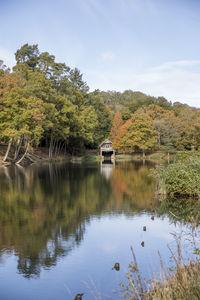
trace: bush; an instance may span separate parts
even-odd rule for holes
[[[200,195],[200,155],[182,155],[178,154],[175,158],[174,163],[165,167],[166,166],[157,167],[157,175],[161,189],[164,193],[171,197],[175,196],[182,197],[187,197]]]

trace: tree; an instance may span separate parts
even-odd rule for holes
[[[133,151],[140,150],[143,152],[143,156],[145,156],[145,151],[155,149],[157,144],[157,133],[154,128],[153,121],[147,114],[142,114],[137,113],[133,114],[130,121],[124,126],[125,130],[125,133],[123,137],[123,143],[126,148],[130,151],[132,152]]]
[[[85,145],[92,144],[94,143],[95,131],[98,125],[98,119],[94,109],[92,106],[87,106],[86,108],[83,104],[81,107],[76,106],[76,111],[74,115],[74,117],[71,121],[70,134],[69,145],[69,149],[72,154],[74,154],[84,152],[85,146]]]
[[[42,100],[38,98],[33,94],[30,93],[29,90],[24,87],[26,81],[22,79],[19,72],[17,73],[8,74],[5,78],[7,85],[1,90],[0,113],[0,131],[1,133],[0,138],[9,141],[8,146],[8,150],[4,159],[5,161],[9,153],[10,146],[13,142],[16,144],[20,144],[20,148],[23,140],[27,152],[31,142],[38,144],[43,132],[44,108],[43,110]]]
[[[158,134],[157,139],[158,137],[158,149],[160,149],[162,145],[163,146],[168,149],[175,147],[175,143],[177,138],[177,133],[175,124],[177,123],[176,118],[174,112],[171,110],[167,110],[159,106],[154,104],[149,104],[151,105],[140,107],[137,111],[138,114],[143,113],[143,114],[147,114],[153,121],[154,127]]]
[[[77,68],[75,68],[70,71],[70,74],[69,78],[71,82],[72,82],[76,89],[77,90],[83,93],[84,93],[88,92],[89,88],[86,83],[86,82],[83,81],[82,76],[83,76]]]
[[[90,146],[94,146],[96,149],[102,141],[109,137],[110,131],[111,130],[112,118],[113,114],[109,107],[105,105],[103,100],[100,96],[93,94],[95,93],[90,93],[86,98],[85,96],[83,100],[84,102],[85,107],[86,106],[90,105],[94,107],[96,115],[98,120],[97,127],[95,128],[94,139],[94,144]]]
[[[37,44],[33,45],[29,45],[28,43],[24,45],[21,48],[16,51],[15,56],[17,63],[17,64],[22,63],[26,64],[28,68],[32,69],[33,70],[35,69],[38,63],[39,57],[39,53],[38,46]]]
[[[177,117],[176,118],[175,126],[177,133],[177,135],[176,146],[178,150],[193,150],[198,149],[200,141],[200,111],[196,109],[188,107],[189,106],[182,106],[180,110],[176,110]]]
[[[10,72],[10,69],[4,64],[3,60],[0,60],[0,76],[3,76]]]
[[[119,130],[118,134],[115,141],[115,145],[116,149],[124,151],[126,150],[125,148],[124,141],[124,137],[126,132],[126,128],[129,122],[131,122],[131,119],[128,119],[121,127]]]
[[[117,149],[118,139],[119,132],[121,127],[123,124],[123,122],[120,110],[117,110],[114,117],[112,126],[110,134],[110,138],[113,143],[114,150],[115,149]]]

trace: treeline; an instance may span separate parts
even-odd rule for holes
[[[122,107],[116,111],[111,130],[111,139],[114,143],[114,148],[121,151],[130,152],[139,151],[145,153],[146,151],[159,150],[169,152],[178,150],[199,150],[200,144],[200,110],[188,106],[177,102],[173,104],[162,97],[155,98],[146,96],[146,102],[143,94],[125,90],[124,94],[128,93],[131,96],[129,101],[125,100],[123,106],[121,101],[116,104]],[[141,100],[133,97],[136,93],[137,97],[141,94]]]
[[[48,147],[49,157],[57,156],[61,153],[77,154],[84,152],[85,148],[96,149],[103,140],[110,137],[116,149],[129,152],[138,151],[145,151],[161,149],[168,149],[187,150],[198,149],[200,140],[200,111],[177,102],[173,104],[163,97],[152,97],[139,92],[128,90],[122,93],[113,91],[106,92],[97,90],[89,93],[89,88],[83,80],[82,75],[77,68],[72,69],[64,63],[56,62],[55,57],[47,52],[40,52],[37,45],[24,44],[15,54],[16,64],[11,71],[0,61],[0,142],[7,145],[7,150],[3,161],[9,160],[20,163],[26,155],[31,158],[32,149],[38,146]]]
[[[23,159],[21,152],[22,148],[25,155],[30,154],[31,148],[39,145],[49,147],[49,158],[64,151],[74,154],[83,151],[84,147],[96,148],[101,141],[109,135],[112,119],[112,112],[104,103],[100,96],[90,93],[87,84],[83,81],[81,72],[76,68],[72,69],[64,63],[59,63],[55,61],[55,57],[47,52],[39,52],[38,46],[25,44],[15,53],[16,63],[12,72],[1,62],[0,73],[0,142],[9,145],[5,156],[4,161],[8,159],[9,153],[11,146],[16,150],[12,154],[12,161],[19,162]]]

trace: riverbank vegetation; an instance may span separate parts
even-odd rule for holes
[[[7,146],[1,160],[5,162],[21,163],[25,158],[31,161],[37,161],[38,157],[34,153],[36,148],[48,149],[48,158],[69,154],[73,155],[85,153],[85,149],[97,149],[99,144],[106,138],[110,138],[116,151],[124,153],[141,152],[143,156],[147,153],[159,150],[169,154],[178,150],[198,150],[200,139],[199,133],[200,125],[200,110],[178,102],[172,103],[163,97],[154,97],[129,90],[122,92],[96,90],[91,92],[80,71],[76,68],[71,68],[64,63],[57,62],[54,55],[47,52],[40,52],[38,46],[25,44],[15,52],[16,64],[11,71],[0,61],[0,145]]]
[[[161,257],[160,260],[162,271],[161,277],[152,279],[148,281],[143,277],[138,268],[135,255],[132,248],[133,257],[134,261],[130,263],[126,277],[127,281],[121,283],[122,293],[126,299],[146,299],[150,300],[167,299],[171,300],[188,299],[199,299],[200,291],[200,280],[199,273],[200,267],[199,256],[200,254],[198,242],[195,242],[195,237],[199,235],[199,228],[200,221],[199,217],[200,205],[199,197],[200,193],[200,152],[178,152],[175,156],[172,163],[168,165],[161,165],[157,166],[154,173],[157,178],[159,199],[162,194],[160,205],[157,209],[157,215],[168,215],[175,223],[180,222],[187,223],[191,230],[191,234],[187,234],[186,240],[191,243],[190,256],[188,262],[182,254],[186,250],[181,247],[181,238],[175,237],[177,244],[177,251],[173,252],[171,248],[169,247],[173,261],[173,268],[165,267]]]
[[[178,253],[176,256],[170,248],[168,249],[171,251],[173,262],[175,266],[175,269],[167,268],[169,269],[164,268],[162,259],[160,256],[160,260],[163,272],[162,275],[162,279],[153,279],[148,281],[144,278],[142,276],[138,267],[135,255],[132,248],[133,257],[134,261],[130,263],[126,277],[128,281],[125,283],[121,283],[122,293],[125,299],[133,300],[134,299],[158,300],[163,299],[169,300],[192,299],[199,299],[200,291],[200,276],[199,251],[197,248],[193,253],[197,255],[193,262],[191,260],[187,266],[185,263],[181,251],[180,244],[178,244]]]
[[[191,197],[196,198],[200,197],[200,152],[192,153],[182,152],[184,153],[178,153],[175,157],[173,163],[167,166],[157,166],[156,174],[160,188],[159,193],[167,196],[168,197],[174,197],[178,198],[182,197],[187,198]]]

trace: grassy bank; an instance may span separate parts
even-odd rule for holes
[[[115,155],[115,160],[116,162],[127,161],[133,161],[137,160],[139,161],[143,160],[142,154],[124,154],[120,153]],[[149,160],[154,161],[160,163],[167,161],[167,155],[164,153],[156,153],[158,152],[149,155],[146,155],[145,160]],[[101,161],[101,158],[97,152],[93,151],[88,151],[83,157],[83,161],[88,162],[96,162]]]
[[[157,163],[162,163],[167,162],[173,160],[174,154],[170,154],[169,156],[166,152],[159,151],[157,151],[155,152],[146,154],[144,159],[142,153],[124,154],[120,153],[116,155],[116,161],[120,161],[137,160],[148,160],[153,161]]]

